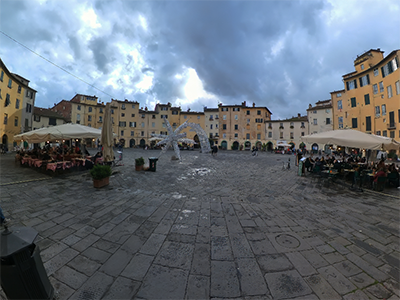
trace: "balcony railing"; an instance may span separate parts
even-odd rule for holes
[[[396,124],[394,123],[388,123],[387,125],[387,129],[390,130],[396,129]]]

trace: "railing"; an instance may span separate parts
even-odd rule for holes
[[[396,124],[394,123],[388,123],[387,125],[387,129],[392,130],[392,129],[396,129]]]

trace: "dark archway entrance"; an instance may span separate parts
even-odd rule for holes
[[[244,145],[245,149],[246,150],[250,150],[251,148],[251,143],[248,141],[246,141]]]
[[[236,142],[233,142],[232,146],[232,150],[238,150],[239,148],[239,142],[235,141]]]
[[[314,143],[314,145],[313,143],[311,147],[313,152],[316,153],[318,152],[319,148],[318,144]]]
[[[8,151],[8,137],[5,133],[2,137],[2,148],[6,151]]]
[[[145,147],[146,143],[144,139],[141,139],[140,142],[140,147]]]
[[[130,139],[130,145],[129,143],[130,147],[131,148],[135,146],[135,140],[134,139]]]
[[[259,141],[257,141],[256,144],[257,149],[259,149],[259,151],[262,147],[262,143]]]
[[[194,148],[200,148],[200,141],[198,135],[196,134],[193,139],[195,141]]]
[[[222,149],[226,150],[227,148],[227,142],[226,141],[222,141],[221,144],[221,149]]]
[[[273,149],[273,143],[269,141],[267,144],[267,151],[272,151]]]

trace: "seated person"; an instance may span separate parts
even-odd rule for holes
[[[373,182],[376,183],[378,182],[378,177],[387,177],[386,170],[383,168],[379,168],[377,172],[375,174],[373,178]]]
[[[304,165],[308,172],[312,172],[312,171],[314,167],[314,162],[313,162],[311,157],[307,157],[305,161]]]
[[[100,151],[96,153],[96,155],[91,157],[91,159],[94,163],[95,162],[97,158],[103,157],[103,155],[102,151]]]

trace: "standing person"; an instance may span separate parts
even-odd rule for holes
[[[217,145],[213,145],[212,149],[212,153],[213,157],[214,155],[217,156],[218,149]]]
[[[3,226],[8,224],[9,220],[10,219],[6,219],[0,206],[0,225]]]

